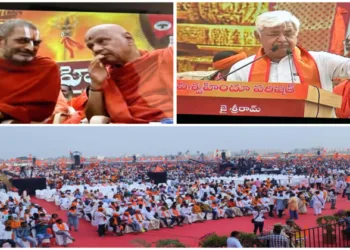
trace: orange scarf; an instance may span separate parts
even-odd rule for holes
[[[10,225],[12,229],[15,229],[20,227],[21,225],[21,221],[17,221],[13,220],[13,222],[12,220]]]
[[[113,223],[116,225],[118,225],[117,218],[115,217],[113,217]]]
[[[172,209],[173,212],[175,216],[179,216],[179,213],[176,209]]]
[[[132,223],[132,221],[130,215],[126,215],[128,218],[128,223]],[[124,214],[124,216],[125,216],[125,215]]]
[[[142,214],[136,214],[138,213],[135,214],[137,220],[140,222],[144,220],[144,218]],[[139,215],[142,217],[140,219]]]
[[[201,209],[198,205],[194,205],[193,208],[193,212],[196,214],[201,213]]]
[[[319,88],[321,88],[319,73],[316,62],[315,61],[308,51],[300,47],[296,47],[293,51],[293,61],[302,84],[309,84]],[[267,82],[269,81],[271,61],[268,57],[266,57],[252,64],[249,75],[248,82]],[[254,59],[258,58],[264,54],[263,48],[260,48]]]
[[[56,226],[60,229],[58,230],[65,231],[65,229],[66,231],[65,226],[63,223],[61,224],[56,223]]]
[[[162,215],[165,219],[166,217],[165,211],[162,211]]]
[[[212,208],[217,208],[220,213],[221,213],[222,210],[220,209],[218,205],[214,204],[212,204]]]

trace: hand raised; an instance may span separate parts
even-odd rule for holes
[[[106,69],[102,63],[101,60],[104,56],[102,55],[97,55],[91,62],[88,68],[90,77],[94,86],[94,88],[102,88],[102,85],[105,79],[107,78],[108,74]]]

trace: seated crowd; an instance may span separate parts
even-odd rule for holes
[[[111,231],[116,235],[132,232],[143,232],[164,227],[172,228],[196,222],[203,222],[209,219],[215,220],[253,214],[257,210],[268,213],[270,217],[277,216],[281,219],[285,212],[289,210],[290,218],[297,220],[299,213],[306,214],[308,205],[314,208],[314,214],[321,214],[326,202],[331,202],[331,208],[335,209],[336,201],[338,193],[350,195],[350,188],[342,174],[338,176],[326,176],[322,178],[327,185],[305,187],[300,185],[296,186],[281,185],[267,178],[266,180],[246,180],[243,184],[235,185],[234,181],[213,181],[201,183],[197,181],[192,181],[175,182],[171,185],[161,184],[157,185],[152,182],[140,181],[137,189],[124,182],[105,188],[81,186],[75,189],[66,188],[56,194],[56,204],[78,217],[84,218],[97,227],[99,236],[104,236],[107,230]],[[325,202],[320,204],[319,199]],[[72,226],[76,223],[72,222]]]
[[[0,180],[0,246],[6,247],[6,242],[11,248],[20,247],[24,248],[33,247],[41,247],[45,245],[60,245],[67,246],[67,239],[74,241],[74,238],[70,235],[68,226],[63,221],[57,214],[50,215],[40,206],[31,202],[29,197],[25,192],[20,196],[14,192],[7,191],[7,186]]]

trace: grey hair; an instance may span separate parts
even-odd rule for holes
[[[277,11],[272,11],[263,13],[257,17],[256,23],[255,24],[255,28],[259,35],[261,36],[261,31],[265,28],[269,28],[278,26],[284,24],[288,23],[292,23],[296,29],[296,33],[298,34],[300,26],[300,22],[298,18],[288,11],[279,10]]]
[[[32,23],[28,21],[20,19],[11,19],[6,21],[1,25],[0,26],[0,38],[6,38],[13,32],[15,28],[19,26],[23,27],[27,27],[34,30],[37,30],[37,27]]]

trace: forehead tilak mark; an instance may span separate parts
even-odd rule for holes
[[[29,27],[26,26],[24,27],[25,37],[30,39],[31,38],[30,35],[30,31]]]
[[[36,30],[36,40],[39,40],[40,38],[40,34],[39,30]]]

